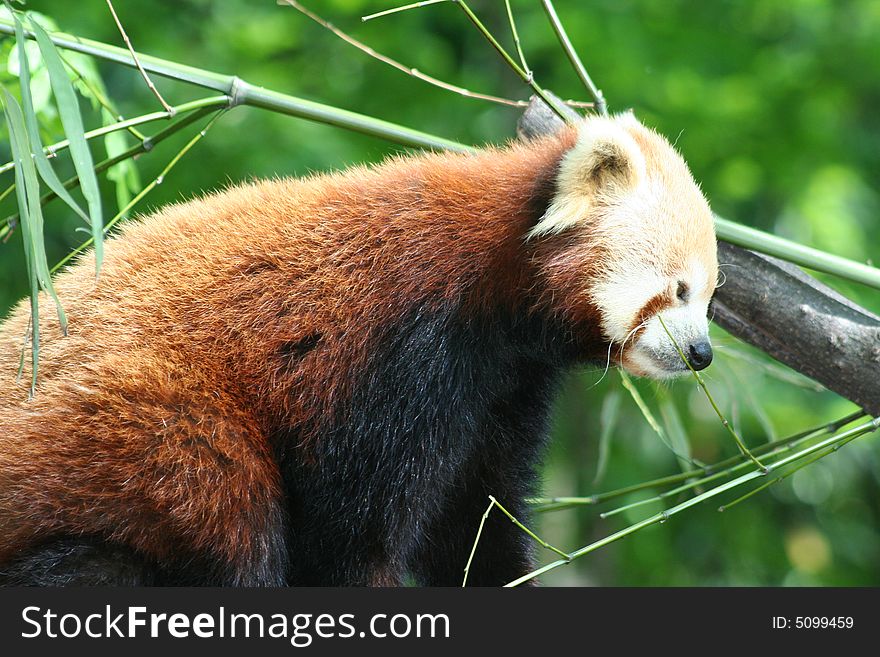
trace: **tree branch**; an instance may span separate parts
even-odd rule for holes
[[[335,35],[350,45],[371,57],[396,69],[410,76],[437,87],[457,94],[462,96],[514,107],[526,107],[529,102],[522,100],[514,100],[472,91],[443,81],[399,62],[379,52],[348,34],[306,7],[296,0],[278,0],[279,4],[288,5]]]
[[[111,0],[106,0],[110,12],[139,72],[150,90],[158,100],[164,109],[169,115],[173,115],[174,109],[164,99],[157,89],[139,61],[137,55],[125,30],[113,6]]]
[[[603,115],[608,115],[607,104],[603,94],[590,77],[571,42],[564,27],[559,19],[551,0],[542,0],[543,7],[562,47],[579,78],[587,90],[593,97],[597,111]]]
[[[227,94],[232,97],[232,105],[243,104],[322,123],[385,139],[404,146],[455,151],[471,151],[472,147],[447,139],[371,117],[247,83],[237,77],[181,64],[167,60],[138,53],[138,63],[149,73]],[[54,32],[49,35],[55,46],[135,68],[137,64],[126,49],[87,39],[58,32]],[[0,34],[15,34],[14,26],[10,20],[0,17]],[[25,28],[24,32],[25,38],[33,38],[33,33]]]
[[[729,332],[857,404],[873,415],[880,415],[880,318],[855,304],[793,265],[722,241],[718,245],[719,258],[726,281],[716,291],[713,303],[715,322]]]

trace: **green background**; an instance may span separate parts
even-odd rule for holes
[[[849,258],[880,263],[880,38],[880,4],[874,0],[765,0],[761,2],[614,0],[556,0],[557,10],[613,112],[632,107],[640,118],[676,142],[718,214]],[[879,585],[878,447],[870,436],[807,468],[785,482],[720,515],[715,499],[543,577],[546,585]],[[519,110],[461,97],[424,84],[363,55],[293,10],[268,0],[123,1],[116,8],[136,48],[143,53],[241,77],[252,83],[381,118],[468,143],[501,142],[512,136]],[[306,173],[380,159],[399,148],[373,138],[241,106],[225,116],[138,208],[139,213],[247,178]],[[623,391],[606,470],[596,479],[601,406],[607,395],[622,391],[617,374],[586,371],[572,375],[556,408],[553,445],[544,470],[547,495],[586,495],[677,472],[678,461],[647,424],[630,397]],[[407,65],[472,90],[525,99],[529,92],[451,4],[432,6],[362,24],[358,17],[393,6],[392,1],[305,0],[306,4],[354,36]],[[853,410],[853,405],[765,363],[760,355],[717,330],[718,361],[706,373],[707,382],[727,415],[752,445],[835,419]],[[669,387],[638,381],[640,392],[673,438],[689,440],[694,457],[712,462],[736,451],[697,387],[686,380]],[[564,98],[587,99],[558,45],[538,2],[512,1],[527,58],[539,82]],[[650,505],[603,521],[594,507],[544,514],[535,521],[537,531],[554,545],[573,550],[660,509]],[[30,1],[26,7],[52,18],[63,31],[119,45],[121,40],[104,2]],[[127,118],[160,109],[139,76],[129,69],[100,62],[98,69],[110,96]],[[28,290],[19,231],[0,247],[0,317]],[[57,201],[46,209],[46,241],[51,265],[86,237],[67,208]],[[193,134],[194,127],[136,160],[141,181],[150,181]],[[473,0],[472,7],[512,51],[501,0]],[[157,78],[157,86],[173,105],[199,96],[199,90]],[[829,281],[875,313],[880,309],[876,291]],[[64,136],[50,104],[40,111],[45,144]],[[18,83],[6,66],[14,39],[0,40],[0,81],[12,88]],[[113,184],[104,181],[106,216],[117,211]],[[98,127],[102,117],[83,101],[87,127]],[[55,163],[63,179],[73,172],[64,155]],[[14,195],[0,207],[1,218],[15,212]],[[8,138],[1,128],[0,152],[8,162]],[[103,141],[92,142],[96,159],[104,158]],[[11,171],[0,184],[12,183]]]

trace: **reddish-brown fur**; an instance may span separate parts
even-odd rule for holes
[[[631,325],[628,332],[635,336],[638,330],[646,320],[654,316],[666,308],[672,305],[674,301],[674,296],[668,291],[656,295],[649,299],[639,311]]]
[[[543,307],[581,327],[582,357],[604,359],[606,347],[584,285],[597,258],[581,233],[570,233],[528,243],[522,238],[549,202],[559,158],[575,142],[574,130],[536,143],[468,155],[430,154],[306,180],[279,180],[246,185],[164,210],[130,226],[106,245],[106,259],[97,283],[89,256],[57,277],[57,289],[71,323],[68,337],[61,337],[48,298],[41,302],[42,341],[37,394],[27,400],[28,367],[19,385],[12,385],[28,323],[28,310],[22,302],[0,328],[0,368],[6,379],[0,390],[0,563],[39,539],[56,534],[94,534],[122,543],[159,560],[179,551],[208,552],[226,564],[259,563],[273,548],[264,536],[265,524],[280,515],[281,481],[268,438],[284,424],[305,428],[297,448],[307,461],[319,414],[350,394],[351,375],[366,361],[375,335],[404,313],[452,301],[466,303],[475,317],[501,306],[523,314]],[[308,349],[318,339],[323,349]]]

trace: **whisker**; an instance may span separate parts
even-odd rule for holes
[[[624,351],[626,344],[635,333],[640,329],[646,325],[650,318],[648,318],[642,322],[629,332],[622,342],[619,355],[619,366],[623,369],[623,362],[622,362]]]
[[[613,341],[609,343],[604,371],[598,380],[587,389],[589,390],[600,384],[604,379],[610,369],[611,357],[611,352],[614,346],[614,342]],[[624,349],[626,344],[634,334],[648,322],[650,318],[645,320],[638,325],[627,334],[621,344],[619,364],[621,368],[623,367],[622,358]]]
[[[614,345],[613,341],[611,341],[608,348],[606,360],[606,364],[603,372],[599,379],[586,390],[590,390],[600,384],[607,374],[610,368],[611,356],[611,351]]]
[[[673,148],[675,148],[677,144],[677,143],[683,134],[685,130],[683,128],[675,139],[672,144]]]

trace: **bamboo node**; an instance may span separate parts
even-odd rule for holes
[[[250,86],[249,84],[237,76],[234,76],[228,92],[229,99],[228,104],[228,108],[231,109],[244,103],[246,99]]]

